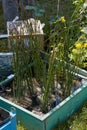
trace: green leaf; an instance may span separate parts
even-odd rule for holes
[[[46,11],[45,10],[40,8],[37,6],[30,6],[28,5],[24,8],[27,10],[33,10],[35,12],[35,16],[40,17],[44,15],[42,14]]]
[[[35,16],[39,17],[43,16],[43,14],[38,12],[35,12]]]
[[[83,5],[83,8],[86,9],[87,7],[87,3],[86,1]]]
[[[36,10],[36,7],[34,6],[30,6],[28,5],[24,8],[27,10]]]
[[[45,13],[45,10],[43,9],[39,9],[39,12],[44,13]]]

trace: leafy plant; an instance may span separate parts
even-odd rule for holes
[[[41,7],[35,6],[29,6],[29,5],[24,8],[28,11],[29,10],[30,11],[31,10],[35,11],[34,12],[35,17],[39,17],[43,16],[44,12],[45,12],[45,10],[40,8]]]
[[[84,130],[82,129],[86,130],[87,128],[86,122],[87,118],[87,114],[86,109],[84,106],[81,113],[78,113],[80,114],[75,116],[71,126],[70,125],[70,130],[74,130],[75,129],[80,130]]]
[[[72,49],[72,53],[70,54],[70,58],[74,63],[76,65],[83,68],[87,67],[87,44],[85,40],[85,42],[81,41],[83,42],[78,41],[75,43],[75,47]]]
[[[26,130],[26,128],[24,128],[24,126],[19,123],[21,122],[18,122],[17,126],[17,130]]]

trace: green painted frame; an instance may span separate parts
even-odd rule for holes
[[[51,130],[59,123],[64,121],[77,110],[78,110],[78,109],[84,102],[85,101],[87,100],[87,85],[83,85],[85,86],[82,86],[72,94],[63,101],[49,112],[46,114],[42,116],[38,116],[27,110],[7,100],[1,97],[0,98],[0,106],[10,111],[11,107],[14,107],[16,109],[17,117],[17,121],[19,121],[29,130]],[[87,80],[87,71],[83,70],[84,69],[77,68],[78,74],[79,75],[82,77],[85,77]]]

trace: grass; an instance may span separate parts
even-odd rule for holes
[[[17,129],[18,130],[26,130],[26,128],[24,128],[24,126],[19,123],[18,122]]]
[[[83,107],[82,110],[82,112],[75,116],[75,118],[72,123],[70,127],[70,130],[87,130],[87,108],[85,107]]]

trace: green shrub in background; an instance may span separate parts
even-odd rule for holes
[[[78,15],[72,17],[75,19],[74,22],[76,19],[78,26],[79,24],[79,34],[80,34],[77,38],[77,39],[73,45],[71,46],[70,51],[71,51],[70,55],[70,59],[72,63],[82,68],[85,68],[86,70],[87,66],[87,34],[86,30],[87,24],[87,1],[82,0],[78,1],[75,1],[74,4],[76,5],[76,9],[75,13]]]

